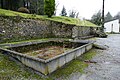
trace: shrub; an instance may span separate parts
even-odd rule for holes
[[[45,0],[45,10],[44,10],[46,15],[49,17],[50,17],[54,14],[55,8],[55,0]]]
[[[26,13],[30,13],[30,12],[27,8],[21,7],[18,9],[18,12]]]

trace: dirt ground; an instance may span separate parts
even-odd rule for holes
[[[48,46],[48,47],[37,49],[39,50],[31,51],[24,54],[26,54],[30,56],[39,57],[37,58],[45,59],[45,60],[56,56],[62,54],[67,51],[71,49],[69,48],[65,48],[58,46]]]
[[[103,50],[95,49],[97,51],[97,55],[91,60],[96,62],[96,64],[92,63],[91,62],[87,69],[85,71],[86,73],[82,75],[82,76],[75,80],[120,80],[120,34],[112,34],[107,37],[109,38],[98,38],[96,42],[96,44],[104,45],[109,46],[107,50]]]

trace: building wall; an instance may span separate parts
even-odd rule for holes
[[[111,21],[104,24],[105,28],[105,32],[119,32],[119,28],[120,30],[119,26],[120,28],[119,19],[116,20],[112,21]]]

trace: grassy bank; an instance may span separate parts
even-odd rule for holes
[[[0,9],[0,16],[19,16],[25,18],[39,19],[43,19],[55,21],[60,22],[67,24],[71,24],[79,26],[92,27],[98,27],[98,26],[88,21],[84,20],[82,20],[74,18],[67,17],[61,16],[54,16],[51,18],[46,17],[48,16],[44,16],[33,14],[29,14],[17,12],[8,10]]]

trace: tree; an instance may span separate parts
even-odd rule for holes
[[[1,0],[0,5],[1,3],[1,8],[3,8],[3,0]]]
[[[71,12],[70,10],[69,17],[75,18],[76,14],[76,11],[72,10]]]
[[[28,0],[31,2],[29,3],[30,5],[28,9],[32,12],[30,13],[35,13],[40,15],[44,15],[44,0]]]
[[[67,13],[65,8],[64,5],[60,15],[63,16],[67,16]]]
[[[55,0],[45,0],[45,11],[44,9],[46,16],[47,14],[49,18],[50,17],[54,14],[55,8]]]
[[[120,12],[118,12],[114,17],[114,19],[120,19]]]
[[[91,22],[99,26],[102,25],[102,16],[100,15],[102,15],[101,11],[99,11],[91,17]]]
[[[77,19],[79,16],[79,12],[77,12],[76,17]]]
[[[16,10],[19,8],[20,0],[15,1],[17,0],[2,0],[1,4],[2,3],[3,3],[2,6],[3,9]]]
[[[26,5],[26,1],[24,0],[23,1],[24,8]]]
[[[110,12],[108,12],[105,17],[105,21],[109,21],[113,19],[112,14],[111,16]]]
[[[22,0],[16,0],[18,1],[12,0],[11,1],[12,5],[11,6],[11,10],[16,10],[14,11],[18,10],[18,9],[20,6],[20,1]]]

